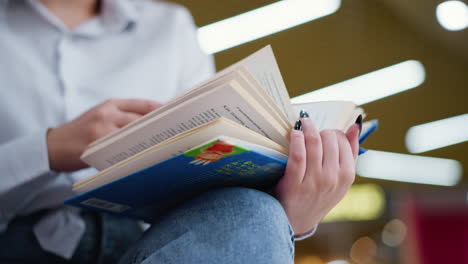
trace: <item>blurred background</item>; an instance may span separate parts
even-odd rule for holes
[[[326,217],[314,237],[296,243],[296,264],[334,263],[468,263],[468,143],[468,88],[468,9],[466,1],[421,0],[290,0],[277,1],[257,0],[202,0],[192,1],[176,0],[191,11],[198,26],[200,41],[206,51],[215,55],[217,68],[222,69],[266,45],[271,43],[290,95],[293,100],[309,101],[333,98],[347,99],[364,106],[368,119],[379,118],[380,128],[363,146],[370,150],[359,158],[356,182],[344,200]]]

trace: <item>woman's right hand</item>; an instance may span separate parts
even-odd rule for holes
[[[92,108],[74,120],[57,127],[49,130],[47,134],[47,142],[49,162],[50,169],[59,172],[66,172],[78,170],[88,166],[79,159],[81,155],[90,143],[102,137],[115,131],[133,121],[161,106],[160,103],[148,100],[132,99],[110,99]]]

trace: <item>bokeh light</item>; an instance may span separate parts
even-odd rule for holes
[[[369,237],[361,237],[353,243],[353,244],[350,251],[350,256],[353,261],[359,264],[363,264],[372,263],[377,254],[377,246],[374,240]]]
[[[382,234],[382,242],[387,245],[393,247],[399,246],[404,240],[406,236],[407,230],[407,228],[404,222],[398,219],[394,219],[390,221],[384,226],[384,228]]]
[[[452,31],[456,31],[465,29],[468,25],[468,6],[464,2],[460,1],[446,1],[439,4],[436,9],[436,15],[437,19],[441,26],[448,30]]]

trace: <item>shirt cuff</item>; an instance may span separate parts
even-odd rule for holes
[[[303,234],[296,234],[294,235],[294,239],[297,241],[303,240],[310,237],[315,234],[315,233],[317,229],[318,225],[315,226],[309,231]]]
[[[0,186],[0,193],[7,191],[31,180],[45,173],[50,171],[47,143],[46,134],[47,136],[47,130],[42,130],[23,136],[19,137],[0,146],[0,167],[4,177]]]

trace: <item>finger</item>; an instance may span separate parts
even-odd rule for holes
[[[320,132],[322,144],[323,153],[322,164],[322,168],[334,168],[339,166],[339,152],[337,139],[336,134],[333,130],[324,130]]]
[[[339,155],[339,160],[340,168],[345,169],[354,169],[355,164],[354,162],[354,158],[350,144],[346,136],[343,132],[339,131],[336,131],[337,141],[338,141]]]
[[[106,123],[101,123],[98,125],[93,126],[88,129],[90,129],[89,134],[89,142],[86,143],[90,143],[103,137],[118,131],[119,128],[112,122],[108,122]]]
[[[357,159],[359,148],[359,143],[358,139],[359,135],[359,125],[357,124],[355,124],[351,126],[346,133],[346,136],[348,140],[351,147],[354,159],[355,160]]]
[[[306,154],[306,170],[304,180],[316,174],[316,172],[321,170],[322,166],[322,143],[320,134],[318,130],[315,126],[310,118],[302,118],[302,125],[305,142]]]
[[[303,132],[299,130],[293,130],[291,131],[290,138],[289,155],[284,177],[283,178],[285,182],[297,184],[302,182],[306,168],[306,152]]]
[[[139,99],[112,99],[108,101],[118,108],[118,109],[124,112],[128,112],[135,113],[142,115],[144,115],[152,111],[161,106],[161,104],[157,102],[149,100]]]
[[[117,117],[115,121],[115,125],[119,128],[123,127],[141,117],[143,115],[127,112],[120,112]]]

